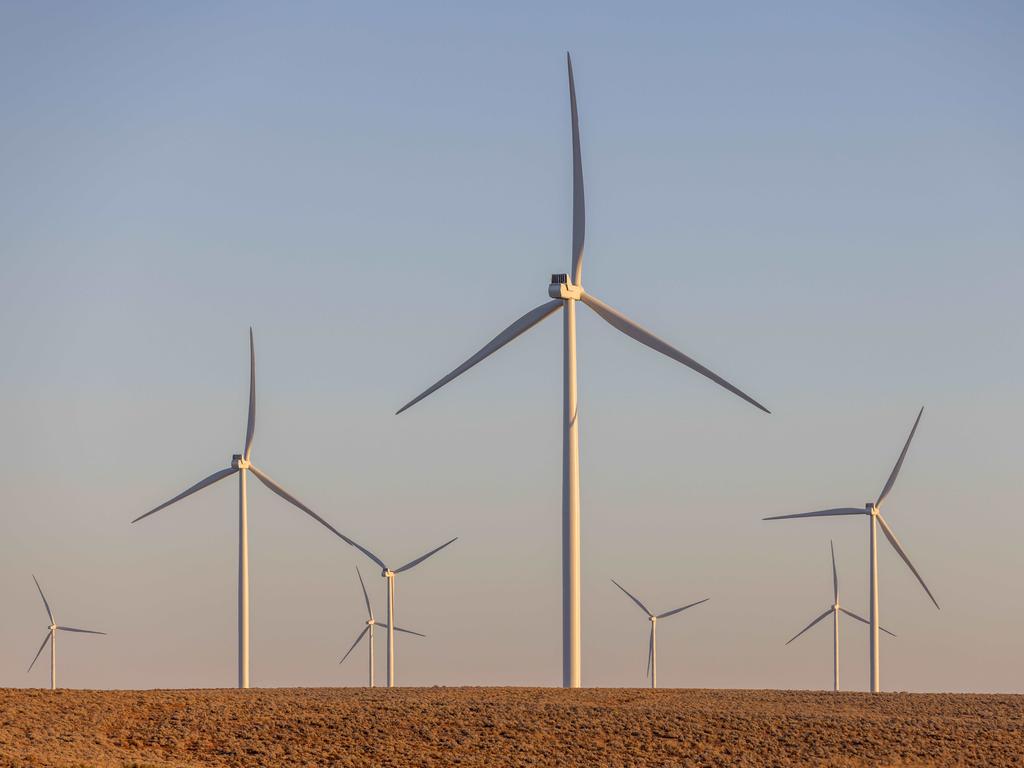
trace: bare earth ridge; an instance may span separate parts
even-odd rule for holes
[[[1024,695],[1003,695],[830,693],[793,691],[586,689],[575,691],[541,688],[466,688],[334,689],[296,689],[129,691],[62,691],[0,689],[0,766],[547,766],[947,766],[1024,766]]]

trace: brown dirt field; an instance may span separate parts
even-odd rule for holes
[[[1024,696],[998,695],[868,694],[784,691],[587,689],[576,691],[518,688],[293,689],[140,691],[0,690],[0,766],[571,766],[1024,766]]]

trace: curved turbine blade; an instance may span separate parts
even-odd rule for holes
[[[785,645],[792,643],[796,639],[833,612],[833,608],[830,608],[814,620],[802,630],[790,639]]]
[[[357,565],[356,568],[368,612],[368,615],[371,620],[374,619],[371,605],[365,585],[360,572]]]
[[[572,130],[573,174],[573,219],[571,264],[573,284],[580,286],[585,235],[585,202],[578,114],[571,56],[567,53],[567,59]]]
[[[190,495],[231,475],[235,474],[238,470],[233,467],[216,472],[192,486],[180,494],[142,515],[131,521],[133,523],[137,522],[181,500]]]
[[[30,672],[36,661],[42,652],[45,647],[47,643],[51,638],[51,633],[48,631],[44,639],[44,640],[28,668],[25,672]]]
[[[62,631],[66,631],[80,633],[84,633],[100,635],[105,635],[108,633],[97,631],[89,630],[67,627],[62,626],[58,626],[57,629]]]
[[[706,598],[701,600],[664,613],[656,615],[659,620],[681,612],[687,609],[708,601],[711,598]]]
[[[396,573],[400,573],[412,568],[451,544],[459,538],[457,536],[414,560],[409,562],[394,571]]]
[[[838,609],[845,614],[865,624],[870,626],[870,622],[860,616],[845,608]],[[897,635],[883,627],[879,626],[880,630],[894,637],[898,636]]]
[[[652,624],[649,636],[649,648],[647,670],[645,677],[649,677],[650,675],[653,657],[654,643],[654,628]]]
[[[396,626],[394,628],[396,632],[401,632],[421,637],[426,637],[426,635],[421,633],[409,630]],[[377,626],[380,626],[386,629],[388,628],[388,624],[381,622],[377,622]]]
[[[631,599],[650,617],[654,615],[639,599],[630,593],[613,579],[611,579],[612,583],[616,586]]]
[[[633,339],[683,364],[713,381],[766,413],[771,413],[768,409],[727,381],[691,358],[655,336],[591,294],[583,293],[580,299],[611,325]]]
[[[892,488],[898,475],[923,413],[923,406],[922,406],[897,462],[894,467],[875,505],[876,507],[880,506]]]
[[[255,427],[256,405],[255,372],[255,361],[253,331],[251,326],[249,330],[250,342],[250,379],[249,402],[247,425],[244,452],[244,457],[247,461],[250,457]]]
[[[878,514],[878,520],[887,539],[904,561],[913,573],[932,601],[938,610],[939,606],[923,579],[914,566],[889,527],[882,516]]]
[[[834,590],[834,598],[836,603],[838,603],[838,581],[833,542],[830,539],[830,545],[832,560],[832,566]]]
[[[369,630],[369,626],[364,627],[346,653],[339,662],[341,665],[348,657]]]
[[[276,494],[304,512],[347,543],[358,548],[384,567],[377,558],[340,532],[325,520],[287,491],[254,465],[250,463],[249,469],[262,483]]]
[[[469,359],[417,396],[400,408],[395,414],[398,415],[457,377],[526,331],[546,318],[551,314],[562,307],[562,300],[552,300],[529,311],[502,331]]]
[[[50,620],[51,624],[55,623],[50,607],[41,588],[38,581],[33,574],[33,579],[36,585],[40,595],[43,601]]]
[[[790,519],[812,517],[829,516],[852,515],[863,515],[868,513],[864,508],[833,508],[811,512],[766,517],[762,520],[771,520]]]

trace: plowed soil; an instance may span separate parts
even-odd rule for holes
[[[1024,766],[1024,696],[995,695],[869,694],[781,691],[475,688],[400,689],[308,689],[129,691],[64,691],[0,689],[0,766],[414,766],[790,766]]]

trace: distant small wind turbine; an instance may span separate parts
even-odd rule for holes
[[[840,605],[839,596],[839,589],[834,550],[834,546],[830,540],[830,546],[832,558],[832,568],[834,592],[834,604],[793,637],[785,644],[788,645],[821,621],[831,614],[833,618],[834,628],[834,691],[839,691],[840,678],[839,674],[839,616],[841,612],[865,624],[870,626],[870,622]],[[880,626],[880,630],[894,637],[897,636],[885,628]]]
[[[585,232],[585,207],[579,124],[571,58],[567,54],[570,112],[571,116],[573,188],[571,258],[571,273],[552,274],[548,290],[550,300],[526,313],[502,331],[467,360],[401,407],[396,413],[401,413],[453,380],[557,311],[562,311],[563,327],[563,421],[562,526],[562,625],[563,687],[581,686],[580,506],[579,453],[579,415],[577,393],[576,336],[576,305],[582,302],[613,327],[634,340],[692,369],[766,413],[768,409],[727,381],[693,359],[662,340],[582,288],[582,272]],[[657,279],[652,274],[648,296],[657,294]]]
[[[923,413],[922,406],[902,451],[890,475],[877,500],[865,504],[864,508],[835,508],[811,512],[767,517],[765,520],[773,520],[831,516],[868,515],[870,530],[869,547],[870,627],[870,680],[869,689],[876,694],[880,690],[879,649],[879,619],[877,563],[877,531],[879,524],[889,542],[904,561],[938,609],[939,605],[881,514],[880,506],[891,490],[899,473]]]
[[[375,621],[370,601],[365,586],[357,566],[357,571],[368,613],[366,624],[344,656],[340,660],[339,664],[343,663],[356,647],[365,635],[369,635],[368,639],[369,657],[368,661],[369,679],[368,686],[373,688],[375,684],[374,679],[374,626],[381,626],[388,629],[388,624]],[[395,630],[425,638],[423,634],[395,626]]]
[[[243,453],[233,455],[230,468],[217,471],[176,496],[135,519],[131,523],[137,522],[237,472],[239,476],[239,561],[238,584],[238,688],[248,688],[250,675],[249,652],[249,587],[248,564],[247,477],[249,471],[273,492],[301,510],[347,542],[352,543],[326,521],[251,463],[250,458],[254,435],[256,410],[255,363],[253,333],[251,327],[249,331],[250,351],[250,384],[247,426]]]
[[[651,680],[651,688],[657,688],[657,658],[656,629],[658,620],[671,616],[708,601],[708,598],[659,614],[654,614],[636,597],[630,593],[612,578],[612,583],[616,586],[632,600],[647,614],[650,624],[649,648],[647,672]]]
[[[56,689],[56,655],[55,648],[57,631],[103,635],[107,633],[97,631],[61,626],[57,625],[47,600],[34,574],[33,578],[45,607],[50,621],[44,640],[28,668],[27,672],[30,671],[41,654],[47,643],[50,643],[50,672],[51,690]]]
[[[394,687],[395,682],[394,673],[395,646],[394,639],[394,630],[403,631],[413,634],[419,634],[400,629],[395,626],[395,575],[407,571],[456,541],[458,537],[453,538],[443,544],[398,568],[394,569],[389,568],[379,557],[366,548],[346,537],[342,537],[349,543],[361,551],[382,569],[382,577],[386,578],[388,591],[387,604],[387,623],[382,625],[387,628],[387,687]],[[367,604],[369,609],[368,597]]]

